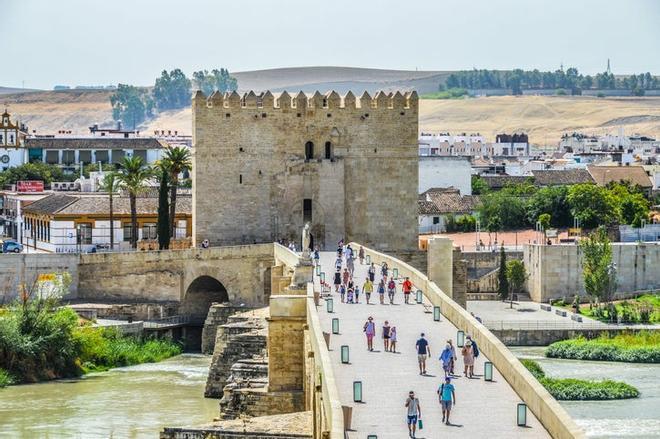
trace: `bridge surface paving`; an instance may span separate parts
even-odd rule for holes
[[[399,439],[408,437],[405,403],[409,390],[414,390],[420,401],[424,429],[417,432],[417,438],[459,437],[464,438],[546,438],[550,436],[528,408],[527,413],[527,427],[517,427],[516,422],[516,408],[521,399],[495,369],[493,382],[485,382],[482,376],[486,359],[482,353],[475,361],[475,376],[472,380],[462,375],[463,361],[458,347],[455,371],[458,376],[451,381],[455,386],[457,403],[451,413],[451,426],[444,425],[436,391],[443,380],[443,371],[438,359],[447,339],[453,339],[456,346],[457,328],[442,316],[440,323],[433,321],[433,316],[420,304],[405,305],[402,291],[399,283],[393,305],[379,305],[377,286],[381,276],[378,266],[370,306],[361,292],[359,304],[341,304],[339,295],[332,290],[334,313],[328,313],[324,302],[317,308],[324,332],[332,333],[332,318],[339,318],[339,334],[330,336],[330,356],[342,405],[352,407],[352,425],[347,437],[363,439],[373,433],[380,439]],[[431,354],[427,362],[427,376],[419,375],[415,343],[423,331],[429,343]],[[397,328],[397,353],[384,352],[381,327],[385,320]],[[322,271],[326,273],[326,281],[332,285],[335,268],[336,253],[324,251],[321,255]],[[370,315],[376,323],[373,353],[367,350],[363,326]],[[369,269],[356,258],[354,278],[361,291]],[[353,403],[353,381],[363,381],[363,403]],[[350,350],[350,364],[341,364],[341,345],[348,345]],[[318,276],[314,276],[316,287],[320,288]],[[413,293],[410,302],[415,302]]]

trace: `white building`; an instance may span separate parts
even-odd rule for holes
[[[460,191],[461,194],[467,195],[471,195],[471,165],[469,157],[461,156],[419,156],[419,185],[418,190],[420,194],[431,188],[446,187],[452,187]]]
[[[24,139],[27,134],[25,127],[18,123],[12,123],[10,115],[6,110],[0,117],[0,172],[12,167],[19,166],[27,161],[27,152],[23,145]]]

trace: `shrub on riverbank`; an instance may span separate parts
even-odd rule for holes
[[[116,329],[93,328],[86,323],[81,325],[77,315],[72,309],[59,306],[57,299],[42,299],[26,300],[7,307],[0,317],[0,372],[5,371],[7,378],[0,373],[0,382],[9,383],[9,378],[18,383],[27,383],[59,378],[79,376],[84,373],[146,362],[158,361],[180,353],[182,347],[169,340],[139,340],[134,338],[121,336]]]
[[[548,391],[556,400],[610,400],[635,398],[639,396],[639,391],[634,387],[625,383],[611,380],[595,381],[567,378],[557,378],[547,377],[541,366],[535,361],[527,359],[520,361]]]
[[[0,369],[0,388],[5,387],[12,384],[13,380],[9,373],[3,369]]]
[[[620,334],[613,337],[604,334],[595,339],[589,340],[582,337],[552,343],[545,351],[546,357],[569,359],[642,363],[660,363],[660,333],[652,331],[642,331],[634,334]]]

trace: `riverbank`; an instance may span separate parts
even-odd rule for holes
[[[134,366],[117,368],[105,372],[91,373],[79,378],[52,381],[34,384],[11,386],[0,391],[0,437],[26,439],[52,437],[65,438],[116,438],[151,439],[159,437],[159,433],[165,426],[188,425],[199,425],[211,422],[219,415],[218,400],[204,398],[203,395],[211,357],[197,354],[182,354],[157,363],[147,363]]]
[[[660,375],[660,364],[639,364],[593,361],[565,360],[544,357],[544,347],[510,347],[511,351],[519,358],[528,358],[537,361],[548,375],[569,378],[595,380],[622,379],[639,390],[640,397],[621,401],[558,401],[584,430],[589,438],[608,439],[632,438],[643,439],[660,438],[660,387],[658,379]]]
[[[619,334],[612,337],[605,333],[597,338],[589,340],[582,337],[552,343],[545,351],[546,356],[551,358],[572,359],[594,361],[611,361],[635,363],[660,363],[660,332],[654,331],[642,331],[635,333]]]

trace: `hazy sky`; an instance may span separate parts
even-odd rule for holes
[[[609,57],[615,73],[647,72],[660,74],[660,0],[230,0],[0,0],[0,40],[3,44],[0,68],[0,86],[39,88],[49,88],[56,84],[113,84],[120,82],[142,85],[151,84],[162,69],[180,67],[189,75],[196,69],[223,67],[236,71],[293,66],[331,65],[396,69],[445,70],[480,68],[524,68],[555,69],[562,63],[592,74],[603,70]]]

